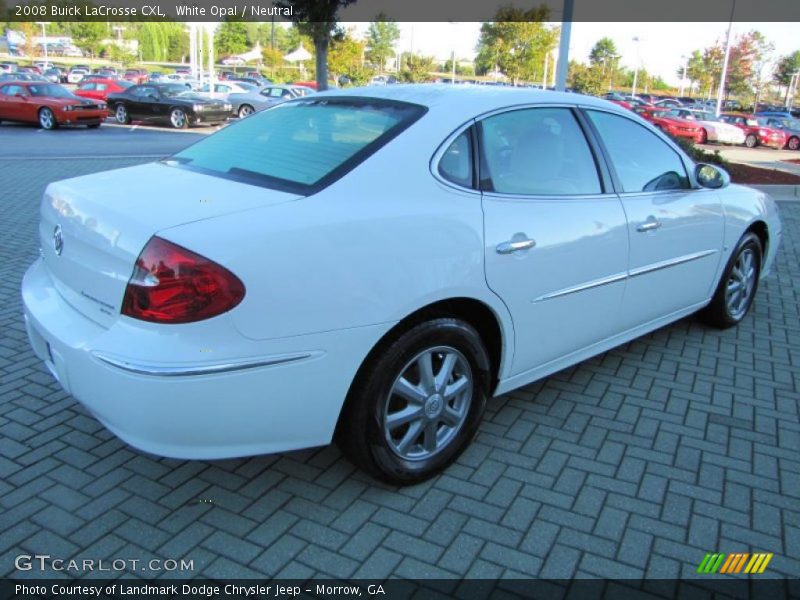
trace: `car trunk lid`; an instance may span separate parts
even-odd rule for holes
[[[108,327],[119,317],[123,295],[138,255],[152,236],[167,228],[236,212],[294,200],[300,196],[219,178],[157,163],[152,163],[119,170],[109,171],[54,183],[48,186],[41,204],[40,237],[40,252],[57,289],[69,304],[96,323]]]

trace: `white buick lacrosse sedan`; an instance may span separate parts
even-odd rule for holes
[[[168,457],[210,459],[269,453],[326,444],[335,438],[347,456],[376,477],[399,484],[418,482],[447,466],[464,449],[477,430],[488,398],[522,386],[695,312],[719,327],[734,326],[744,318],[781,242],[781,225],[775,204],[759,191],[731,184],[724,170],[694,163],[672,141],[633,114],[608,102],[580,95],[518,89],[417,86],[386,86],[321,94],[291,101],[239,122],[160,162],[51,183],[41,204],[40,254],[21,284],[30,343],[60,383],[111,431],[136,448]]]

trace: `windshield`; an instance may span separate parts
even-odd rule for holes
[[[56,84],[38,84],[34,85],[29,85],[28,89],[32,96],[41,96],[63,98],[73,98],[73,94],[65,88]]]
[[[311,193],[333,182],[365,159],[424,114],[425,108],[413,104],[367,98],[327,98],[299,100],[282,104],[232,125],[176,154],[168,163],[271,188],[300,193]]]
[[[716,121],[720,121],[722,120],[712,113],[708,112],[697,112],[696,115],[698,120],[715,122]]]
[[[164,96],[171,97],[179,95],[190,95],[195,94],[184,84],[176,84],[172,85],[165,85],[158,88],[160,93]]]

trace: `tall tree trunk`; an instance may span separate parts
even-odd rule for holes
[[[318,88],[318,91],[323,91],[328,89],[328,78],[327,61],[329,42],[329,36],[325,35],[324,37],[314,39],[314,43],[316,55],[315,59],[316,65],[316,80]]]

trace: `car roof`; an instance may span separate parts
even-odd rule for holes
[[[516,105],[544,103],[562,103],[566,104],[602,107],[623,114],[630,112],[602,99],[579,94],[527,88],[518,88],[507,86],[489,86],[466,84],[455,86],[447,84],[400,84],[330,90],[322,92],[322,96],[341,97],[360,97],[392,100],[417,104],[437,112],[458,112],[466,116],[479,114]],[[316,94],[315,99],[321,96]]]

